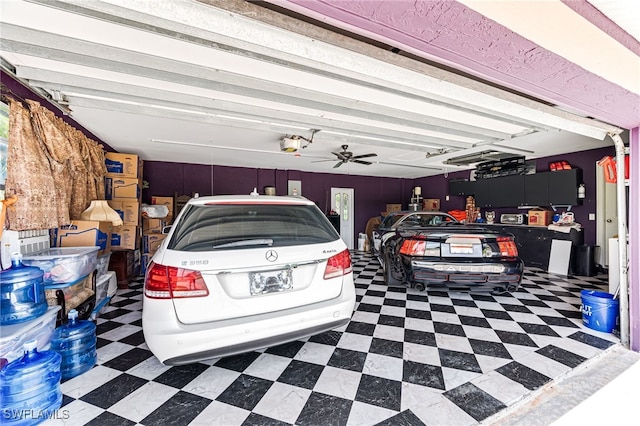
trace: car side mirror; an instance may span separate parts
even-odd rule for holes
[[[170,231],[172,226],[171,225],[167,225],[162,228],[162,232],[160,233],[164,234],[168,234]]]

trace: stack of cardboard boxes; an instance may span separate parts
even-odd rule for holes
[[[112,233],[111,245],[113,249],[135,250],[140,248],[140,211],[142,180],[142,161],[136,154],[106,153],[105,160],[107,167],[107,176],[105,180],[105,198],[111,207],[119,213],[124,223]]]
[[[109,269],[116,271],[117,278],[119,287],[128,287],[128,281],[131,276],[139,273],[141,261],[140,245],[141,241],[141,197],[143,166],[143,162],[136,154],[116,153],[105,153],[105,159],[107,174],[105,181],[105,198],[109,204],[121,217],[123,221],[123,226],[115,227],[111,235],[111,245],[113,252]]]
[[[141,262],[142,274],[146,273],[146,268],[154,254],[167,236],[167,234],[162,234],[163,228],[171,222],[173,215],[173,197],[168,197],[152,196],[152,205],[165,205],[168,209],[168,215],[163,218],[153,218],[143,217],[142,222],[142,255]]]

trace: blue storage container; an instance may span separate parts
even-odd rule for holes
[[[68,315],[68,323],[56,329],[51,342],[51,349],[59,353],[62,357],[61,368],[62,379],[68,379],[79,375],[89,370],[96,364],[97,359],[96,342],[97,344],[96,331],[96,326],[92,321],[82,320],[78,320],[78,312],[73,308]]]
[[[60,375],[61,356],[52,350],[39,352],[36,348],[37,344],[36,340],[30,340],[23,345],[25,353],[23,357],[8,364],[0,370],[0,407],[3,425],[33,425],[55,416],[55,411],[61,407],[62,401],[62,393],[60,387],[61,373]]]
[[[12,266],[8,269],[0,272],[0,325],[10,325],[24,322],[32,320],[42,315],[46,312],[48,307],[45,294],[43,279],[44,272],[37,267],[33,267],[27,266],[22,263],[22,255],[19,253],[13,253],[11,258]]]

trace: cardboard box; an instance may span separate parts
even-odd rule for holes
[[[167,236],[167,234],[144,234],[142,240],[142,253],[147,254],[151,254],[155,253]]]
[[[440,199],[423,199],[423,210],[426,211],[440,211]]]
[[[142,224],[143,222],[143,234],[158,233],[162,233],[162,229],[167,223],[166,218],[151,218],[143,217]]]
[[[114,199],[108,201],[109,206],[113,209],[119,214],[123,221],[125,225],[136,225],[136,226],[140,224],[140,203],[136,200],[124,198],[125,199]]]
[[[139,232],[140,228],[138,226],[130,225],[125,225],[114,228],[114,229],[111,235],[111,245],[112,249],[123,249],[134,250],[140,247],[140,236]]]
[[[169,212],[167,216],[166,221],[169,222],[173,216],[174,201],[173,197],[157,196],[152,196],[151,200],[151,204],[154,205],[164,205],[168,207]]]
[[[117,153],[109,152],[105,154],[105,163],[107,170],[107,176],[113,177],[130,178],[142,178],[142,160],[137,155],[133,154]]]
[[[140,199],[141,193],[141,186],[142,188],[141,180],[136,178],[119,178],[106,176],[105,179],[105,200],[111,200],[121,198]]]
[[[552,221],[553,212],[550,210],[538,209],[533,210],[529,210],[528,215],[528,224],[531,226],[548,226]]]
[[[402,209],[402,204],[386,204],[386,212],[392,212],[401,211]]]
[[[53,230],[51,241],[54,247],[71,247],[100,246],[98,256],[111,252],[111,247],[110,240],[113,229],[112,222],[108,221],[90,221],[78,220]]]

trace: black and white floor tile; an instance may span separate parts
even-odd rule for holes
[[[93,369],[62,384],[67,424],[80,425],[362,425],[470,425],[482,422],[620,341],[615,335],[592,330],[581,325],[580,290],[589,289],[607,290],[606,277],[563,277],[528,268],[520,290],[510,295],[494,296],[488,293],[432,291],[420,292],[404,287],[385,287],[378,263],[369,255],[353,251],[357,304],[351,322],[341,329],[257,352],[172,368],[159,363],[145,345],[141,325],[141,280],[133,282],[130,289],[119,290],[110,307],[97,319],[98,363]],[[60,424],[64,420],[52,420],[45,424]]]

